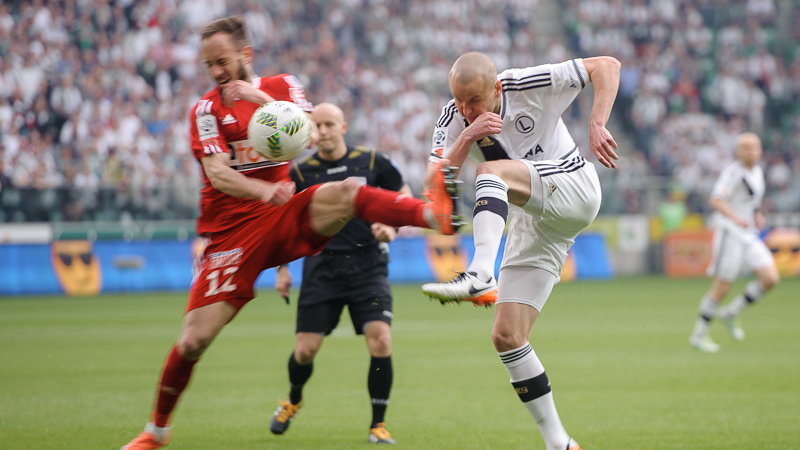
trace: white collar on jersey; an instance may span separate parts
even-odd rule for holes
[[[260,77],[258,76],[256,76],[252,78],[251,82],[255,87],[259,88],[260,86]]]

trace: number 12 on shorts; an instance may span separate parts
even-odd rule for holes
[[[236,289],[236,285],[232,283],[234,273],[238,270],[238,266],[231,266],[221,270],[215,270],[209,273],[206,278],[209,282],[209,288],[205,295],[206,297],[218,294],[220,293],[233,291]],[[220,285],[220,278],[222,278],[222,281]],[[222,273],[220,277],[220,272]]]

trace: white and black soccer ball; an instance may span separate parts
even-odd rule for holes
[[[294,103],[285,101],[274,101],[261,106],[253,114],[248,125],[248,139],[255,150],[265,158],[272,161],[288,161],[300,156],[308,146],[311,136],[311,123],[305,112]]]

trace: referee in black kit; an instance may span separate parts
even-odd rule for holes
[[[290,386],[289,399],[280,402],[271,422],[271,433],[283,434],[302,405],[302,389],[313,372],[313,361],[325,337],[337,327],[343,307],[347,305],[356,333],[365,336],[371,359],[368,377],[368,389],[372,405],[372,420],[368,437],[370,443],[395,444],[385,426],[384,419],[393,379],[390,326],[392,317],[392,298],[388,278],[388,243],[396,237],[396,228],[353,218],[328,244],[320,254],[305,258],[297,312],[296,343],[288,364]],[[360,147],[348,147],[344,138],[347,129],[342,110],[334,104],[324,103],[315,106],[313,114],[319,133],[316,153],[293,164],[291,174],[298,191],[319,183],[344,180],[349,177],[360,177],[368,185],[411,194],[395,164],[386,156],[376,151]],[[278,268],[276,288],[281,295],[288,298],[291,279],[287,266]]]

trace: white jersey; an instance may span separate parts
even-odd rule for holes
[[[486,160],[507,159],[524,159],[534,161],[564,159],[578,155],[577,147],[561,117],[563,113],[589,81],[589,76],[581,59],[574,59],[562,63],[541,65],[533,67],[505,70],[496,77],[502,84],[500,114],[503,121],[503,130],[499,134],[488,136],[472,144],[471,151],[480,150]],[[433,133],[432,148],[429,160],[435,162],[447,155],[458,137],[468,124],[458,111],[452,99],[443,109]]]
[[[765,182],[762,168],[757,165],[749,169],[740,162],[735,161],[723,169],[712,190],[711,198],[722,198],[736,215],[748,222],[748,229],[743,229],[719,212],[714,212],[713,221],[716,226],[738,233],[745,232],[752,234],[757,232],[755,225],[755,211],[759,208],[765,192]]]

